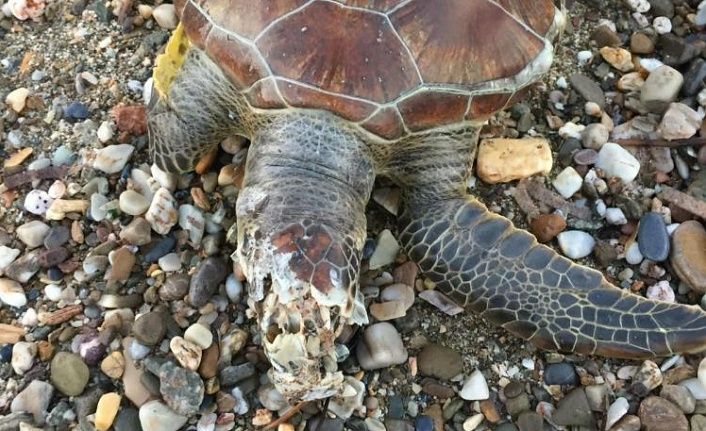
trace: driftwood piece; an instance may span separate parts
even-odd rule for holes
[[[37,180],[63,178],[67,172],[67,166],[52,166],[41,169],[23,171],[6,177],[4,183],[8,189],[13,189],[21,185]]]
[[[662,191],[659,192],[657,196],[661,199],[670,202],[686,211],[704,219],[706,219],[706,202],[705,202],[685,193],[679,191],[669,186],[662,186]]]

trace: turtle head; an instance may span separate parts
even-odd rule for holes
[[[347,351],[335,341],[346,325],[368,323],[358,284],[361,254],[366,235],[365,205],[374,181],[371,165],[364,146],[329,114],[313,117],[297,113],[276,119],[253,139],[248,154],[243,185],[236,203],[237,227],[237,249],[233,258],[241,264],[249,283],[249,306],[257,317],[264,349],[272,365],[271,377],[278,390],[292,401],[324,398],[339,393],[344,377],[337,367]]]

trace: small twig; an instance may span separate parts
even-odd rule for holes
[[[647,147],[659,147],[678,148],[690,146],[701,146],[706,145],[706,138],[699,137],[697,138],[693,138],[679,139],[670,141],[662,139],[641,139],[637,138],[625,139],[617,139],[617,143],[622,146],[634,146],[638,147],[642,146]]]
[[[280,424],[284,422],[293,416],[305,406],[310,401],[302,401],[290,409],[283,415],[272,421],[262,428],[263,431],[265,431],[276,428]]]

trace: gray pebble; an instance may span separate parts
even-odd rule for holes
[[[176,412],[186,416],[194,414],[198,412],[204,396],[204,386],[203,381],[197,373],[180,367],[171,362],[166,362],[160,369],[159,377],[160,383],[160,391],[165,402]]]
[[[200,263],[192,275],[189,288],[189,301],[193,306],[198,307],[205,305],[216,292],[219,286],[226,278],[229,272],[228,266],[222,258],[216,257],[209,257]]]
[[[50,249],[62,246],[68,242],[70,234],[69,227],[61,225],[51,227],[44,239],[44,244],[45,248]]]
[[[646,212],[640,219],[637,238],[640,252],[645,258],[657,262],[665,261],[669,256],[670,248],[670,240],[665,223],[660,214],[653,212]]]

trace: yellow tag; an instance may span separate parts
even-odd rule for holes
[[[180,23],[174,31],[167,44],[164,54],[159,55],[156,60],[156,66],[153,72],[154,87],[164,96],[166,96],[172,82],[183,63],[190,44],[190,42],[184,30],[182,23]]]

